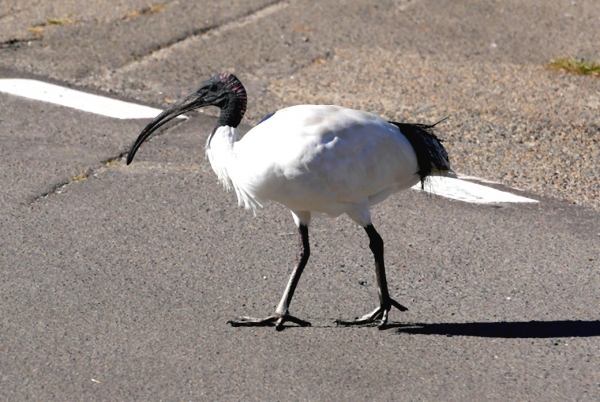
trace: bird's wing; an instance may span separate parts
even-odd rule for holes
[[[410,184],[414,184],[418,169],[416,156],[410,144],[397,128],[375,115],[336,106],[301,105],[281,110],[246,134],[244,138],[234,146],[239,166],[237,180],[261,198],[275,200],[293,209],[304,207],[308,210],[324,209],[326,205],[369,202],[369,198],[387,191],[387,195]]]

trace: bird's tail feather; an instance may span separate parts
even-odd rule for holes
[[[423,187],[426,178],[431,175],[438,175],[450,177],[456,176],[454,172],[451,170],[448,155],[442,144],[443,140],[439,139],[432,130],[435,126],[447,118],[430,125],[392,122],[389,122],[398,127],[400,131],[408,140],[411,144],[416,154],[419,167],[418,173],[421,179],[421,186]]]

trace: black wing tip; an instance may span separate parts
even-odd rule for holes
[[[424,183],[426,178],[431,175],[433,169],[442,170],[450,170],[450,163],[447,152],[442,144],[443,140],[437,137],[431,129],[449,117],[447,117],[431,125],[412,123],[401,123],[389,121],[390,123],[398,127],[403,135],[408,139],[416,154],[419,167],[418,173],[421,179],[421,184],[424,188]]]
[[[429,125],[419,124],[417,124],[415,125],[423,127],[428,128],[433,128],[437,126],[439,124],[449,119],[450,117],[451,116],[447,116],[434,123]]]
[[[388,122],[396,126],[401,129],[403,127],[410,127],[425,131],[428,135],[433,137],[438,141],[442,142],[445,140],[438,138],[436,134],[430,130],[436,127],[436,126],[450,118],[450,116],[447,116],[432,124],[414,123],[403,123],[390,121]]]

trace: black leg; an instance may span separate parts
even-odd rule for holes
[[[308,231],[308,227],[304,225],[300,225],[298,229],[299,234],[298,239],[299,251],[296,260],[296,267],[294,268],[283,296],[276,310],[277,313],[286,314],[290,304],[297,285],[304,268],[306,265],[310,255],[310,249]]]
[[[383,328],[387,322],[388,314],[392,307],[397,307],[400,311],[404,311],[408,310],[390,297],[386,277],[384,259],[384,244],[382,239],[371,223],[364,228],[370,240],[369,246],[374,256],[380,306],[373,311],[358,319],[353,321],[345,321],[337,320],[336,323],[343,325],[357,325],[370,324],[379,320],[379,327]]]
[[[227,321],[233,326],[262,326],[275,325],[277,330],[283,329],[283,324],[287,321],[293,322],[301,326],[310,326],[309,322],[301,320],[289,314],[288,310],[294,293],[302,273],[306,265],[310,255],[310,249],[308,231],[308,226],[301,224],[298,228],[298,234],[299,252],[296,260],[297,262],[289,280],[280,302],[277,307],[275,313],[263,319],[258,319],[250,317],[241,317],[237,320]]]
[[[390,300],[386,277],[384,259],[384,245],[383,240],[372,224],[364,228],[369,237],[370,242],[369,246],[374,256],[375,264],[375,268],[378,287],[378,293],[381,307],[389,307],[389,300]]]

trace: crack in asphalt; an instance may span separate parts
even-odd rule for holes
[[[66,179],[61,180],[51,186],[49,190],[29,198],[26,203],[29,205],[33,205],[51,196],[62,194],[64,189],[69,186],[85,181],[91,177],[95,177],[107,170],[120,165],[120,162],[125,159],[129,152],[129,149],[121,152],[117,155],[103,160],[87,167],[79,174]],[[146,141],[146,143],[157,137],[162,135],[170,130],[191,119],[191,117],[188,119],[174,122],[166,127],[158,130],[149,137]]]
[[[27,204],[31,206],[51,196],[62,194],[64,189],[68,186],[85,181],[86,180],[93,176],[94,177],[103,171],[118,164],[112,162],[124,158],[120,155],[125,155],[128,153],[123,153],[116,157],[110,158],[102,162],[104,166],[87,167],[83,172],[76,176],[71,177],[68,179],[60,181],[51,186],[49,190],[41,194],[32,197],[27,200]]]
[[[30,42],[35,41],[39,41],[43,38],[41,37],[34,36],[25,38],[20,39],[18,38],[14,38],[1,42],[0,43],[0,49],[15,49],[19,48],[24,45],[26,45]]]
[[[258,8],[249,10],[249,12],[231,20],[225,21],[223,23],[206,26],[196,29],[185,35],[173,39],[155,47],[144,54],[117,68],[110,73],[110,76],[120,72],[125,72],[138,66],[150,58],[154,58],[156,54],[166,52],[186,42],[197,38],[202,39],[208,39],[221,34],[224,32],[239,28],[254,22],[283,9],[288,6],[287,0],[275,0]]]

